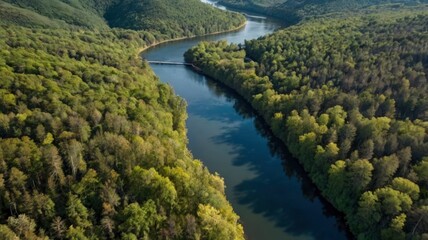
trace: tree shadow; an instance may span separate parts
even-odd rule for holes
[[[239,120],[244,123],[229,128],[212,139],[216,144],[225,144],[233,147],[230,153],[236,156],[233,160],[233,166],[248,166],[255,175],[250,179],[246,179],[233,188],[233,192],[237,197],[239,203],[250,207],[253,212],[263,215],[288,234],[295,236],[310,236],[314,239],[353,239],[346,226],[343,216],[330,205],[321,195],[296,159],[292,157],[283,143],[273,135],[269,128],[262,118],[256,114],[248,103],[231,89],[218,82],[208,79],[205,83],[216,96],[225,98],[227,102],[232,103],[234,110],[239,115],[221,112],[221,106],[217,110],[212,106],[192,113],[202,116],[211,120],[235,122]]]

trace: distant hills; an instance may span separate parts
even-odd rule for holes
[[[205,4],[198,0],[144,0],[140,1],[132,0],[124,0],[108,8],[105,17],[109,25],[113,27],[128,28],[135,30],[143,30],[165,32],[169,32],[174,36],[184,35],[188,36],[192,34],[200,35],[210,32],[215,32],[227,29],[232,25],[237,26],[245,21],[243,16],[235,13],[222,11],[212,6]]]
[[[0,12],[1,16],[0,23],[18,25],[30,27],[69,27],[102,28],[115,27],[136,30],[145,30],[155,33],[163,34],[169,37],[200,35],[207,33],[225,30],[238,26],[245,21],[244,17],[236,13],[226,12],[203,3],[198,0],[103,0],[99,1],[91,0],[40,0],[36,1],[26,0],[0,0]]]
[[[226,6],[237,9],[250,11],[265,14],[286,20],[292,23],[297,22],[304,18],[340,12],[342,13],[351,11],[360,10],[368,7],[382,5],[391,5],[393,8],[401,5],[413,5],[421,3],[428,3],[428,0],[220,0],[219,3]]]
[[[36,1],[26,0],[0,0],[0,9],[2,17],[0,21],[3,23],[13,23],[26,26],[60,26],[73,25],[87,27],[106,27],[107,25],[103,17],[106,10],[113,5],[115,0],[98,1],[86,0],[74,0],[70,1],[52,0],[40,0]]]

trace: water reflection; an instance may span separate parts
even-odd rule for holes
[[[271,221],[275,222],[276,226],[284,230],[287,234],[291,234],[296,237],[304,235],[316,239],[345,239],[344,233],[334,233],[323,224],[323,217],[337,220],[333,225],[345,232],[346,227],[342,218],[338,217],[339,213],[329,204],[324,199],[320,198],[320,194],[297,161],[290,154],[285,147],[272,133],[262,118],[256,115],[250,105],[232,90],[212,80],[206,79],[206,85],[215,96],[223,98],[232,105],[236,113],[244,119],[251,119],[258,135],[262,138],[267,140],[267,146],[269,150],[269,157],[261,150],[253,147],[258,145],[257,140],[244,124],[231,128],[225,133],[216,136],[212,139],[218,144],[233,145],[236,156],[233,161],[234,166],[247,166],[252,171],[257,172],[256,177],[243,181],[234,187],[233,191],[238,197],[239,203],[250,207],[257,213],[262,214]],[[212,115],[212,111],[219,112],[213,107],[210,113],[194,112],[206,116]],[[283,171],[271,168],[281,162]],[[322,207],[322,214],[317,216],[318,209]],[[304,204],[308,200],[313,204]],[[285,179],[283,172],[287,176]]]

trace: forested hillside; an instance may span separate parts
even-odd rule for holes
[[[114,27],[137,30],[145,30],[156,36],[162,36],[169,39],[170,38],[200,35],[237,28],[245,22],[244,16],[236,13],[222,11],[198,0],[104,0],[100,1],[90,0],[76,0],[72,1],[52,0],[42,0],[38,1],[24,0],[0,0],[0,10],[1,16],[0,23],[9,24],[17,24],[23,26],[33,27],[38,26],[62,28],[67,27],[83,27],[91,29],[107,29],[110,27]]]
[[[345,213],[350,229],[358,239],[424,239],[428,237],[428,88],[427,82],[428,66],[428,7],[419,5],[418,10],[383,11],[375,14],[320,19],[309,21],[277,32],[261,39],[246,42],[245,46],[229,45],[225,42],[210,43],[204,42],[185,53],[186,60],[201,68],[205,73],[224,83],[244,96],[263,117],[277,136],[285,142],[291,152],[301,163],[321,192],[336,208]]]
[[[342,13],[347,12],[351,13],[360,10],[365,10],[370,11],[370,6],[376,7],[380,5],[388,5],[392,8],[398,8],[405,5],[412,6],[421,3],[428,3],[428,0],[220,0],[220,3],[231,8],[256,12],[285,20],[290,23],[296,23],[303,19],[316,17],[332,13]]]
[[[228,29],[235,28],[243,24],[245,20],[243,16],[235,13],[222,11],[218,9],[203,3],[198,0],[146,0],[140,1],[130,0],[126,0],[112,8],[107,12],[106,17],[111,27],[129,28],[136,30],[144,30],[166,34],[170,37],[186,36],[201,35],[213,32],[223,31]]]
[[[194,159],[186,147],[186,103],[175,95],[170,87],[160,82],[146,63],[136,57],[137,50],[161,40],[234,28],[244,22],[242,15],[220,12],[207,5],[191,5],[176,10],[202,12],[212,15],[210,25],[192,18],[180,31],[171,19],[157,30],[139,31],[109,27],[103,15],[114,10],[115,1],[76,0],[72,1],[44,0],[39,1],[7,0],[0,3],[0,239],[10,240],[23,239],[184,239],[243,239],[243,229],[224,194],[224,183],[220,176],[211,174],[200,161]],[[198,28],[185,30],[192,24]],[[135,18],[134,22],[150,20]],[[163,19],[171,18],[166,14]],[[167,4],[173,1],[162,1]]]
[[[32,27],[39,25],[57,26],[66,27],[70,25],[91,28],[106,28],[107,24],[103,18],[105,11],[117,0],[104,0],[100,1],[90,0],[76,0],[72,1],[50,0],[40,0],[36,1],[30,0],[0,0],[2,15],[0,22],[10,24],[17,23],[22,26],[22,25]]]

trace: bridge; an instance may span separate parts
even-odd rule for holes
[[[194,65],[190,63],[182,62],[166,61],[146,61],[151,64],[168,65],[181,65],[190,66],[194,67]]]
[[[180,65],[192,67],[195,71],[200,72],[202,72],[202,70],[198,67],[191,63],[182,62],[168,61],[154,61],[148,60],[147,62],[150,64],[167,65]]]

